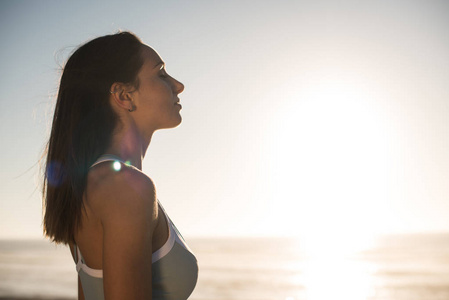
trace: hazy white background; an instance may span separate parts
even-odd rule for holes
[[[37,238],[42,237],[40,183],[38,162],[48,136],[61,67],[75,47],[97,36],[114,33],[120,29],[133,31],[146,43],[155,48],[166,62],[168,72],[185,84],[185,92],[181,96],[183,123],[179,128],[156,132],[142,168],[156,183],[159,198],[184,236],[276,235],[339,236],[347,240],[377,233],[444,231],[449,230],[449,9],[448,1],[232,1],[1,1],[0,6],[0,134],[2,166],[0,170],[0,238]]]

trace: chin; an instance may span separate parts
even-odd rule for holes
[[[180,118],[180,120],[171,128],[175,128],[179,126],[182,122],[182,118]]]
[[[174,121],[174,125],[171,127],[174,128],[178,126],[182,123],[182,116],[179,114],[178,114],[175,119]]]

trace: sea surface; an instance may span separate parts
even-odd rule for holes
[[[225,300],[373,300],[449,300],[449,234],[420,234],[418,235],[396,235],[380,237],[369,247],[354,253],[341,253],[332,247],[317,254],[305,251],[301,239],[285,238],[218,238],[186,239],[198,259],[200,270],[198,283],[195,290],[189,299],[196,300],[210,299]],[[44,240],[0,240],[0,299],[76,299],[76,276],[75,265],[67,248],[63,246],[55,246]]]

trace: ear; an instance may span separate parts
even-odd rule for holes
[[[133,108],[132,99],[132,92],[136,89],[131,86],[131,85],[118,82],[112,84],[110,89],[111,97],[115,104],[119,106],[121,108],[128,110]]]

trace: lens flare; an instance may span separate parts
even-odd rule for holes
[[[54,187],[56,187],[60,185],[63,181],[63,169],[62,164],[56,161],[51,161],[47,166],[46,175],[48,184]]]
[[[121,163],[118,161],[114,161],[113,165],[113,169],[116,171],[120,171],[121,169]]]

